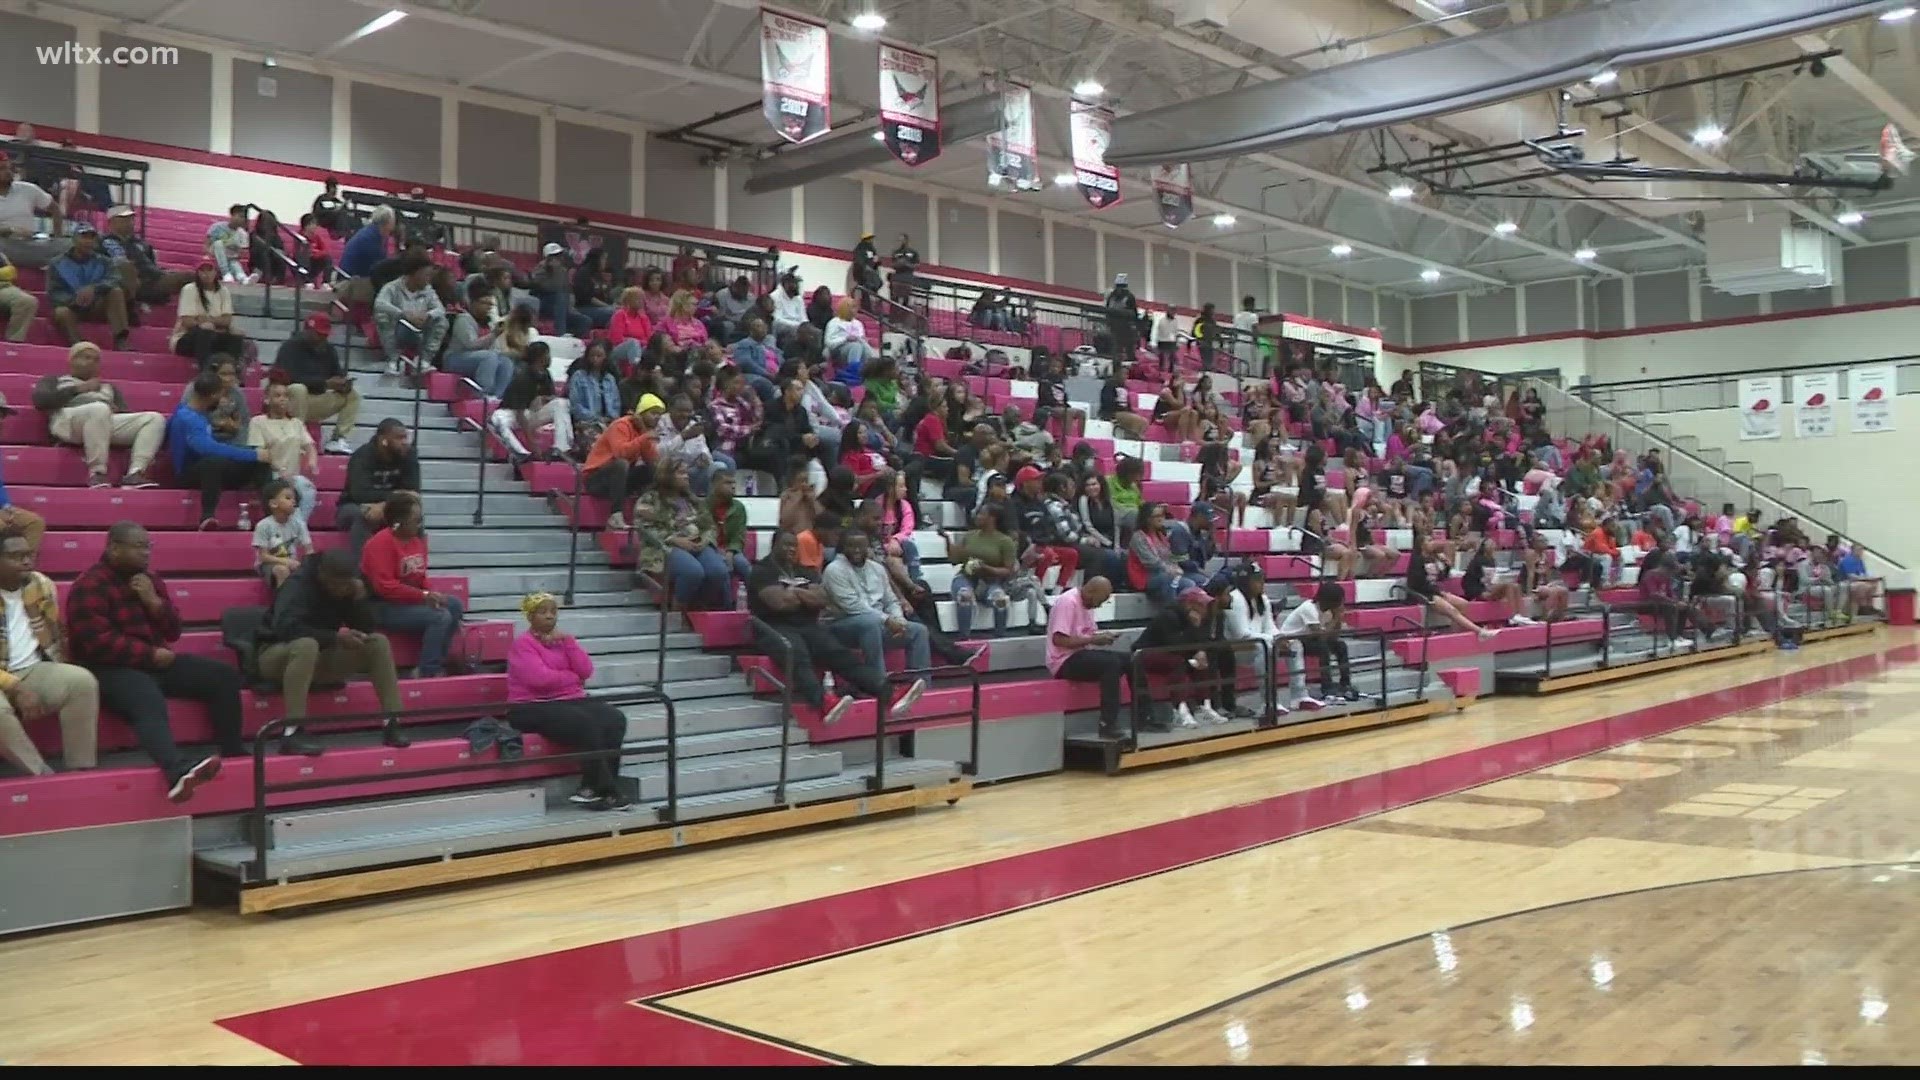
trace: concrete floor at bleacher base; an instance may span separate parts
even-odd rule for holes
[[[1920,632],[1901,627],[1545,697],[1501,697],[1424,721],[1110,778],[1072,773],[980,789],[960,803],[869,823],[262,920],[206,909],[0,941],[6,1058],[10,1064],[486,1064],[1616,1063],[1893,1064],[1920,1054],[1920,1024],[1900,1004],[1915,981],[1920,872],[1912,778],[1920,769]]]

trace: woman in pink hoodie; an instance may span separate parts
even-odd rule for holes
[[[530,627],[512,643],[507,662],[508,701],[507,720],[523,733],[537,734],[557,745],[593,755],[582,760],[582,786],[568,801],[592,810],[629,810],[633,804],[617,782],[620,755],[628,722],[618,708],[587,696],[584,684],[594,673],[592,660],[572,636],[557,631],[557,600],[547,592],[525,596],[520,606]]]

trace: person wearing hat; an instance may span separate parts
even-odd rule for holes
[[[213,262],[203,260],[196,270],[195,280],[179,292],[176,322],[169,336],[169,348],[177,356],[194,358],[203,369],[212,355],[221,354],[236,358],[245,354],[246,339],[232,330],[234,311],[231,291],[225,287]]]
[[[112,260],[99,249],[99,237],[93,226],[82,222],[74,228],[72,247],[47,268],[48,301],[53,305],[52,319],[66,342],[71,345],[80,340],[79,321],[108,322],[112,333],[112,348],[123,349],[128,333],[128,298],[126,290]]]
[[[1112,356],[1116,369],[1133,362],[1137,348],[1140,314],[1137,301],[1129,286],[1128,274],[1120,273],[1115,275],[1113,287],[1106,297],[1103,307],[1109,333],[1112,339]]]
[[[784,351],[802,326],[808,325],[807,299],[802,290],[802,280],[796,266],[787,269],[780,277],[778,285],[771,297],[773,309],[772,326],[777,343]]]
[[[870,306],[869,297],[878,295],[882,282],[879,258],[872,231],[864,231],[851,253],[847,291],[849,296],[858,299],[862,308]]]
[[[30,551],[37,554],[46,526],[44,518],[33,512],[12,504],[2,476],[0,479],[0,533],[18,532],[26,537]],[[4,395],[0,395],[0,421],[11,415],[12,409],[8,406]]]
[[[328,454],[350,454],[353,449],[348,439],[355,426],[361,401],[345,365],[328,339],[333,326],[326,313],[316,313],[307,317],[300,330],[283,342],[276,355],[273,368],[285,374],[288,384],[292,414],[307,423],[334,420],[334,435],[323,447]]]
[[[584,468],[583,484],[587,493],[610,501],[613,508],[605,525],[610,531],[623,532],[629,528],[627,514],[635,499],[652,486],[654,469],[659,453],[654,432],[666,406],[656,394],[641,395],[633,413],[609,424],[596,440],[589,453]]]
[[[551,321],[557,332],[577,337],[586,335],[593,328],[589,316],[574,310],[573,276],[564,245],[553,241],[542,248],[542,260],[531,277],[529,291],[538,299],[540,316]]]
[[[4,336],[7,341],[17,343],[25,341],[39,308],[38,298],[16,285],[17,270],[7,259],[4,254],[0,254],[0,313],[4,313],[6,317]]]
[[[161,303],[171,299],[195,278],[193,272],[163,270],[158,264],[154,249],[135,232],[136,211],[131,206],[119,205],[109,210],[107,230],[101,239],[101,248],[114,262],[131,299],[140,303]]]
[[[33,387],[33,405],[48,416],[49,432],[56,441],[80,445],[90,474],[90,487],[108,487],[107,468],[109,447],[130,446],[129,465],[120,486],[130,488],[151,488],[159,485],[146,476],[146,469],[157,452],[165,434],[166,418],[157,412],[130,412],[118,388],[99,378],[101,351],[97,345],[83,341],[69,347],[69,370],[67,374],[43,376]]]
[[[1172,606],[1155,616],[1134,642],[1134,650],[1168,649],[1144,654],[1140,665],[1156,697],[1161,686],[1166,688],[1165,700],[1174,703],[1175,724],[1182,728],[1196,728],[1200,723],[1223,724],[1229,721],[1208,703],[1208,688],[1219,676],[1205,646],[1214,640],[1210,631],[1213,597],[1198,586],[1182,589]],[[1136,685],[1136,694],[1146,689]]]

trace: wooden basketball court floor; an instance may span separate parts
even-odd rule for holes
[[[1073,774],[979,790],[952,809],[675,856],[254,921],[210,909],[0,943],[0,1058],[10,1063],[318,1064],[1307,1063],[1896,1063],[1920,1058],[1920,772],[1920,634],[1898,629],[1542,699],[1491,698],[1454,717],[1115,778]]]

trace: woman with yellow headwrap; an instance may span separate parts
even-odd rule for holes
[[[512,642],[507,662],[508,722],[524,733],[537,734],[567,750],[600,752],[582,761],[582,786],[568,801],[595,810],[627,810],[633,804],[618,782],[619,758],[628,722],[616,707],[588,697],[584,684],[594,675],[594,663],[575,638],[558,631],[558,601],[550,594],[540,592],[526,596],[520,606],[529,628]]]

